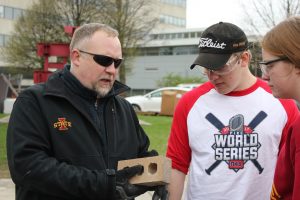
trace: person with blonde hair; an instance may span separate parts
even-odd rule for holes
[[[263,61],[259,63],[265,79],[272,90],[274,96],[278,98],[292,98],[299,102],[300,102],[300,19],[299,15],[294,17],[291,17],[283,21],[267,32],[262,41],[262,53]],[[300,200],[300,117],[298,117],[294,124],[289,129],[285,146],[280,152],[276,167],[271,195],[271,199],[287,199]]]

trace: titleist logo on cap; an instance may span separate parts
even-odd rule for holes
[[[216,41],[214,42],[213,43],[212,39],[208,38],[200,38],[199,44],[198,48],[205,47],[214,48],[221,49],[225,49],[226,45],[224,42],[220,43]]]

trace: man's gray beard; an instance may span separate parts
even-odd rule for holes
[[[104,97],[108,94],[111,89],[112,88],[105,88],[97,87],[93,89],[97,94],[98,98],[100,98]]]

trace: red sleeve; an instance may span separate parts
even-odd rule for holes
[[[172,162],[172,168],[176,169],[186,174],[187,174],[191,158],[191,150],[189,144],[188,138],[187,121],[187,114],[188,114],[184,104],[184,101],[181,100],[176,107],[175,113],[174,114],[173,119],[170,136],[169,137],[167,151],[167,157],[171,158]]]
[[[196,100],[202,95],[208,91],[213,87],[209,82],[207,82],[199,87],[187,93],[182,97],[177,105],[174,113],[170,136],[169,136],[166,156],[172,159],[172,168],[180,171],[187,174],[189,167],[191,159],[191,149],[189,145],[188,131],[187,122],[188,115]]]

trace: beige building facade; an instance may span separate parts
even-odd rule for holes
[[[159,19],[159,23],[157,27],[156,28],[157,31],[168,29],[168,30],[173,29],[181,29],[186,28],[186,0],[153,0],[154,10],[157,11],[153,13],[153,17],[158,17]]]

